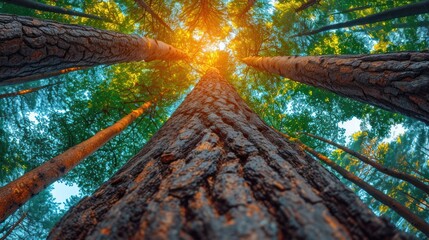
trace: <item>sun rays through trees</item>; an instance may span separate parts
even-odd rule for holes
[[[124,238],[251,238],[284,238],[407,239],[409,233],[420,239],[428,235],[429,209],[429,126],[429,0],[352,0],[348,1],[318,0],[33,0],[8,1],[0,1],[0,205],[0,239],[42,239],[48,237],[61,239],[64,235],[74,239],[87,237]],[[56,159],[76,148],[87,154],[70,154],[73,164],[59,163]],[[84,144],[97,136],[105,139],[99,144]],[[140,115],[125,124],[120,123],[130,115]],[[105,134],[113,127],[116,136]],[[49,185],[60,177],[61,184]]]

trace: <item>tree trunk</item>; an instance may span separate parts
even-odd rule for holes
[[[147,12],[162,25],[168,30],[172,32],[174,31],[170,28],[170,26],[149,6],[149,4],[148,6],[144,0],[135,0],[136,3]]]
[[[373,187],[364,181],[360,178],[349,172],[325,156],[317,152],[313,149],[297,141],[300,147],[314,156],[329,166],[337,172],[346,179],[355,184],[361,188],[380,202],[393,210],[406,220],[417,229],[422,232],[429,237],[429,224],[427,223],[412,212],[406,207],[387,195]]]
[[[320,3],[321,0],[308,0],[308,1],[304,3],[294,11],[297,13],[298,13],[307,9],[317,4],[321,4]]]
[[[429,186],[421,181],[417,178],[413,176],[403,172],[397,171],[399,170],[389,168],[384,166],[369,158],[357,152],[350,149],[339,144],[319,136],[314,135],[309,133],[302,133],[311,137],[319,140],[334,146],[355,157],[359,160],[373,167],[379,171],[392,177],[400,179],[406,181],[427,194],[429,194]]]
[[[0,222],[4,221],[8,216],[12,214],[32,197],[63,176],[83,160],[101,147],[112,138],[119,134],[130,124],[147,110],[150,106],[152,102],[147,102],[140,107],[118,121],[114,124],[100,131],[90,138],[75,146],[74,146],[63,153],[51,159],[40,166],[26,173],[19,178],[0,188]]]
[[[6,240],[8,237],[15,229],[17,227],[20,225],[27,215],[27,214],[25,211],[18,220],[18,221],[14,223],[0,239],[1,240]]]
[[[40,79],[45,79],[56,76],[64,74],[75,71],[87,69],[90,67],[71,67],[53,72],[46,73],[42,73],[31,75],[30,75],[23,77],[19,77],[11,78],[6,81],[0,82],[0,86],[7,85],[20,84]]]
[[[336,12],[331,14],[332,15],[339,14],[343,14],[352,12],[356,11],[363,10],[374,7],[379,6],[377,5],[367,5],[363,6],[355,7],[345,10]]]
[[[59,83],[50,84],[38,87],[26,89],[15,92],[10,93],[0,94],[0,99],[11,97],[13,97],[28,94],[34,92],[36,92],[42,89],[50,87],[56,85],[60,84],[62,82],[57,82]]]
[[[50,21],[44,21],[27,17],[7,15],[0,15],[0,60],[0,83],[7,84],[8,79],[55,72],[70,68],[95,66],[97,65],[136,61],[149,61],[157,59],[166,60],[176,60],[186,58],[186,54],[162,42],[147,38],[124,34],[82,26],[63,24]]]
[[[416,118],[428,124],[429,120],[429,52],[403,52],[387,54],[367,55],[317,56],[295,57],[251,57],[243,59],[245,63],[256,68],[280,75],[302,83],[325,89],[344,96]]]
[[[43,3],[37,2],[33,0],[5,0],[5,2],[19,6],[32,9],[43,11],[51,12],[61,14],[84,17],[99,20],[106,21],[106,19],[101,18],[101,17],[90,14],[83,13],[63,8],[55,6],[51,6]]]
[[[395,8],[387,10],[383,12],[371,15],[353,20],[341,23],[334,24],[322,27],[318,29],[308,32],[300,33],[291,37],[313,35],[324,31],[337,29],[374,23],[382,21],[386,21],[392,19],[404,17],[417,15],[427,13],[429,13],[429,0],[411,4]]]
[[[415,28],[424,27],[429,28],[429,21],[420,21],[416,22],[409,22],[401,23],[386,25],[381,25],[373,27],[368,27],[362,28],[358,30],[354,30],[353,32],[373,32],[388,29],[398,29]]]
[[[245,7],[237,16],[240,18],[244,17],[254,5],[256,2],[256,0],[247,0],[247,3]]]
[[[298,239],[389,239],[402,236],[387,222],[378,218],[345,186],[318,163],[270,128],[255,114],[249,109],[233,88],[220,74],[217,70],[212,68],[208,72],[167,122],[139,153],[91,196],[84,199],[67,213],[51,232],[48,239],[82,239],[86,238],[133,239],[248,239],[273,239],[277,238]]]

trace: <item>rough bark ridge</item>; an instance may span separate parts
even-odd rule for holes
[[[263,123],[261,119],[248,108],[229,83],[221,77],[217,69],[211,69],[152,140],[116,174],[90,197],[84,199],[67,213],[51,232],[49,239],[189,239],[274,239],[278,238],[299,239],[390,239],[401,236],[390,224],[378,218],[349,190],[318,163]]]
[[[23,77],[44,73],[57,72],[64,69],[117,63],[121,62],[142,61],[149,61],[157,59],[166,60],[176,60],[186,58],[186,54],[165,43],[151,39],[134,35],[129,35],[77,25],[62,24],[51,21],[44,21],[32,18],[8,15],[0,15],[0,60],[0,84],[7,84],[8,79]]]
[[[280,75],[302,83],[325,89],[344,96],[416,118],[428,124],[429,122],[429,52],[403,52],[399,53],[368,55],[317,56],[297,57],[251,57],[243,59],[245,63],[256,68]]]

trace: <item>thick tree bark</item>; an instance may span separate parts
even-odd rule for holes
[[[15,92],[10,93],[0,94],[0,99],[11,97],[13,97],[28,94],[34,92],[36,92],[42,89],[50,87],[56,85],[60,84],[60,82],[52,84],[50,84],[38,87],[26,89]]]
[[[83,160],[101,147],[111,139],[122,132],[130,124],[147,110],[151,106],[151,102],[147,102],[121,119],[114,124],[100,131],[90,138],[77,145],[74,146],[63,153],[51,159],[40,166],[26,173],[16,180],[0,188],[0,222],[4,221],[8,216],[12,214],[32,197],[63,176]]]
[[[245,63],[256,68],[286,77],[299,82],[328,90],[343,96],[357,100],[416,118],[429,124],[429,52],[402,52],[397,53],[370,55],[315,56],[297,57],[251,57],[243,59]]]
[[[136,3],[143,9],[147,12],[162,25],[168,30],[172,32],[174,31],[170,28],[170,27],[155,11],[143,0],[135,0]]]
[[[429,194],[429,186],[421,181],[417,178],[413,176],[403,172],[397,171],[399,170],[389,168],[384,166],[369,158],[357,152],[350,149],[339,144],[319,136],[314,135],[309,133],[302,133],[311,137],[332,145],[355,157],[359,160],[373,167],[379,171],[392,177],[400,179],[406,181],[427,194]]]
[[[313,35],[324,31],[338,29],[342,28],[355,26],[369,24],[388,20],[398,18],[417,15],[427,13],[429,13],[429,0],[411,4],[395,8],[387,10],[383,12],[371,15],[353,20],[341,23],[334,24],[322,27],[318,29],[308,32],[300,33],[291,37]]]
[[[42,74],[47,74],[71,68],[95,66],[97,65],[136,61],[149,61],[157,59],[164,60],[176,60],[186,58],[186,54],[162,42],[147,38],[124,34],[82,26],[63,24],[50,21],[44,21],[32,18],[8,15],[0,15],[0,60],[0,84],[7,84],[8,79],[13,79]]]
[[[345,186],[318,163],[270,128],[255,114],[249,109],[233,88],[216,69],[210,69],[168,121],[140,152],[91,196],[84,199],[67,213],[51,232],[48,239],[82,239],[86,238],[133,239],[240,239],[273,239],[278,238],[299,239],[389,239],[402,236],[389,223],[378,218]]]
[[[89,18],[93,19],[106,21],[106,20],[98,16],[93,15],[79,12],[63,8],[60,7],[47,5],[33,0],[5,0],[5,2],[19,6],[32,9],[43,11],[51,12],[60,14],[64,14]]]

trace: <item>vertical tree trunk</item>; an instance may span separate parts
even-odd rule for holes
[[[0,223],[4,220],[32,197],[63,176],[67,173],[83,160],[101,147],[111,139],[122,132],[124,129],[140,116],[151,106],[152,102],[146,102],[136,109],[112,125],[98,132],[90,138],[70,148],[63,153],[47,161],[38,167],[26,173],[17,179],[0,188]]]
[[[0,84],[7,84],[8,79],[24,78],[28,76],[37,75],[42,73],[47,74],[71,68],[95,66],[97,65],[136,61],[149,61],[157,59],[166,60],[176,60],[186,58],[186,54],[163,42],[143,37],[143,38],[133,35],[128,35],[110,31],[96,29],[84,26],[63,24],[50,21],[44,21],[32,18],[8,15],[0,15]]]
[[[357,100],[416,118],[429,124],[429,52],[402,52],[389,54],[342,56],[318,56],[296,57],[251,57],[243,59],[245,63],[256,68],[280,75],[302,83],[328,90],[343,96]]]
[[[150,142],[117,173],[91,196],[84,199],[67,213],[51,232],[48,239],[82,239],[86,238],[133,239],[191,239],[239,239],[273,239],[277,238],[300,239],[389,239],[402,236],[387,222],[378,218],[349,190],[337,179],[295,145],[265,125],[259,117],[250,110],[228,82],[214,69],[210,69],[187,98]]]
[[[429,0],[419,2],[387,10],[386,11],[371,15],[349,21],[325,26],[315,30],[308,32],[300,33],[295,35],[291,37],[302,36],[306,36],[315,34],[329,30],[339,29],[342,28],[355,26],[368,24],[404,17],[417,15],[427,13],[429,13]]]

